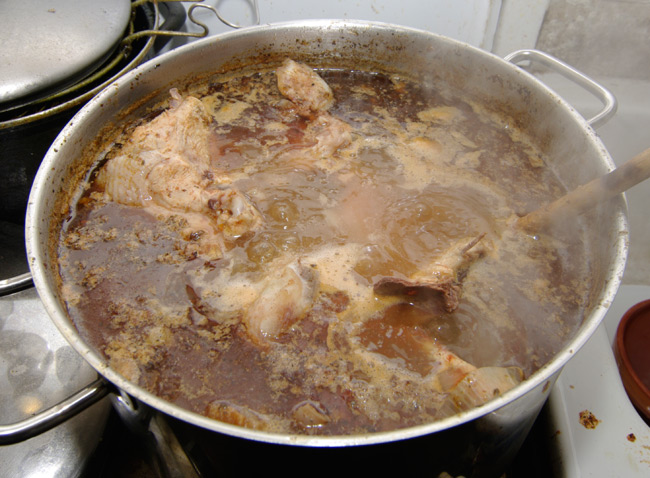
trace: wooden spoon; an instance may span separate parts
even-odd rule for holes
[[[621,166],[607,174],[575,189],[564,196],[520,218],[516,222],[517,226],[528,232],[535,232],[545,227],[557,217],[575,216],[580,214],[602,202],[619,194],[650,177],[650,148],[637,155]]]

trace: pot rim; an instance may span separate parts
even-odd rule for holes
[[[212,45],[263,32],[273,38],[273,33],[290,29],[298,34],[305,29],[326,29],[343,30],[347,28],[398,31],[405,34],[429,37],[438,42],[446,42],[488,57],[511,71],[525,82],[533,82],[536,88],[541,88],[565,109],[598,147],[602,159],[610,170],[615,166],[603,144],[582,116],[570,105],[539,80],[515,65],[491,53],[442,35],[403,26],[371,21],[343,20],[301,20],[256,26],[212,36],[180,47],[144,63],[113,82],[85,105],[62,131],[48,151],[37,174],[30,196],[26,218],[26,244],[28,259],[35,285],[47,312],[57,327],[74,348],[97,372],[126,393],[171,416],[197,426],[236,437],[270,443],[314,447],[337,447],[386,443],[434,433],[469,422],[486,415],[497,413],[500,408],[539,387],[546,393],[564,364],[581,348],[596,330],[614,298],[623,275],[627,253],[627,233],[628,227],[623,194],[620,210],[616,215],[616,228],[621,232],[616,239],[613,264],[599,302],[585,320],[576,334],[552,359],[519,385],[481,406],[432,423],[396,430],[357,435],[331,436],[314,436],[263,432],[220,422],[172,404],[129,382],[108,366],[106,361],[83,341],[54,292],[55,288],[47,278],[49,273],[46,248],[41,244],[44,235],[49,235],[49,227],[43,232],[43,217],[46,207],[45,195],[55,192],[47,176],[57,168],[58,154],[80,124],[93,117],[118,90],[129,87],[164,63],[195,50],[209,49]]]

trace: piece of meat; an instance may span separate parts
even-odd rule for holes
[[[391,359],[399,359],[405,368],[413,371],[424,377],[430,377],[435,383],[434,388],[439,392],[445,392],[456,384],[469,372],[476,368],[462,359],[442,345],[432,339],[430,335],[422,326],[427,319],[426,312],[408,304],[394,304],[385,309],[379,317],[364,322],[358,337],[362,346],[367,349]]]
[[[207,205],[215,219],[218,229],[224,233],[227,237],[239,237],[247,232],[256,231],[262,226],[263,222],[262,216],[249,199],[241,192],[233,188],[226,187],[211,193],[210,197],[207,201]]]
[[[210,183],[195,166],[187,161],[182,156],[171,153],[165,157],[144,166],[149,169],[144,178],[145,183],[139,195],[146,195],[142,205],[146,207],[146,201],[151,201],[160,206],[171,211],[181,211],[204,212],[205,203],[209,194],[206,189]],[[114,168],[120,166],[119,160],[110,163]],[[123,160],[132,163],[132,158]],[[123,156],[115,159],[127,158]],[[127,170],[131,169],[127,165]]]
[[[386,365],[382,361],[384,357],[394,361],[404,368],[417,373],[427,382],[430,390],[445,397],[441,407],[452,414],[481,405],[519,384],[524,379],[522,370],[516,367],[487,367],[479,368],[466,361],[432,338],[422,326],[427,320],[426,313],[416,307],[405,304],[395,304],[387,308],[379,317],[366,321],[362,326],[357,336],[362,347],[360,354],[366,358],[374,369],[385,369]]]
[[[223,422],[256,430],[267,430],[272,422],[271,418],[254,411],[247,407],[234,405],[225,401],[214,401],[209,404],[206,410],[206,416]]]
[[[201,208],[193,203],[197,200],[197,193],[207,185],[208,181],[203,177],[209,169],[210,161],[208,150],[208,126],[209,118],[202,103],[194,97],[181,98],[176,90],[171,90],[172,101],[171,107],[149,122],[136,128],[121,149],[119,155],[108,161],[98,175],[97,182],[103,186],[110,199],[126,205],[143,206],[159,202],[164,207],[172,205],[176,208],[196,210]],[[170,179],[174,179],[174,183],[166,184]]]
[[[437,291],[442,294],[446,310],[452,313],[458,306],[462,290],[461,285],[463,276],[474,261],[483,256],[488,251],[488,245],[483,240],[485,233],[473,239],[467,238],[457,241],[442,254],[435,259],[432,263],[409,278],[391,277],[383,277],[376,281],[373,287],[376,294],[383,295],[413,295],[423,289]]]
[[[210,118],[202,102],[197,98],[190,96],[182,98],[176,89],[170,89],[171,102],[169,108],[149,122],[139,126],[133,132],[128,142],[123,148],[123,152],[130,151],[134,153],[157,152],[164,156],[173,153],[180,156],[201,170],[207,170],[210,166],[210,158],[208,150],[209,124]]]
[[[289,163],[295,167],[311,170],[315,167],[331,172],[335,171],[344,164],[336,154],[338,150],[350,144],[352,140],[351,127],[343,121],[327,113],[323,113],[313,119],[307,127],[302,142],[303,146],[299,147],[295,146],[278,157],[279,162]]]
[[[351,142],[351,127],[343,121],[328,114],[321,114],[308,126],[306,136],[314,139],[315,145],[309,151],[309,156],[320,158],[329,158],[338,150]]]
[[[315,114],[322,113],[328,110],[333,103],[334,99],[332,91],[328,84],[311,68],[304,64],[296,62],[290,59],[286,59],[283,63],[276,71],[278,87],[283,96],[287,98],[295,105],[296,111],[299,115],[309,117]]]
[[[191,96],[182,99],[173,89],[171,107],[149,122],[137,127],[121,149],[119,155],[108,161],[98,176],[97,183],[102,186],[108,199],[122,204],[147,208],[154,214],[163,216],[180,215],[187,223],[187,236],[198,238],[204,244],[203,250],[214,249],[218,234],[223,234],[227,237],[236,237],[249,231],[257,231],[262,224],[262,216],[247,197],[230,185],[229,177],[215,175],[211,169],[208,147],[210,118],[201,101]]]
[[[281,93],[290,100],[298,114],[311,120],[304,131],[304,135],[301,142],[305,146],[299,147],[293,146],[290,150],[282,154],[280,161],[291,162],[293,165],[309,169],[315,166],[325,170],[334,171],[340,163],[334,158],[335,153],[341,148],[350,144],[352,140],[351,127],[343,121],[326,112],[334,102],[333,94],[328,84],[307,65],[288,59],[276,71],[278,87]]]
[[[298,260],[290,264],[280,266],[270,272],[264,280],[260,294],[250,306],[244,315],[243,322],[250,337],[257,343],[262,345],[277,338],[308,311],[312,305],[318,284],[318,273],[312,268],[304,265]]]
[[[292,412],[292,416],[294,423],[302,429],[319,428],[330,422],[330,419],[320,405],[318,403],[306,401],[308,402],[303,402],[294,408]]]
[[[458,411],[467,410],[482,405],[506,392],[522,382],[523,378],[523,373],[521,369],[517,367],[483,367],[471,371],[464,376],[455,386],[448,390],[448,399]]]

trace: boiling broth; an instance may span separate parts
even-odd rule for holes
[[[510,226],[513,217],[563,193],[563,188],[531,141],[508,121],[458,97],[455,93],[390,75],[357,71],[327,70],[319,72],[333,90],[336,101],[328,113],[351,127],[352,140],[327,157],[313,158],[314,139],[308,132],[314,120],[297,114],[277,90],[274,70],[215,79],[208,87],[194,91],[210,114],[210,162],[215,175],[227,175],[231,184],[246,195],[264,219],[261,229],[232,237],[220,237],[220,255],[202,254],[199,233],[187,234],[187,221],[182,214],[163,215],[108,200],[97,181],[85,185],[61,233],[59,254],[64,296],[70,315],[83,338],[95,347],[120,374],[158,396],[193,411],[236,424],[269,431],[335,435],[384,431],[430,422],[463,409],[452,405],[434,381],[437,363],[431,354],[432,347],[446,349],[476,367],[518,367],[527,377],[548,361],[572,336],[582,320],[588,288],[589,269],[578,224],[560,239],[528,236]],[[252,340],[242,319],[257,294],[256,285],[294,259],[319,277],[311,308],[270,340]],[[381,276],[411,277],[457,241],[481,236],[489,251],[463,271],[459,307],[449,312],[436,292],[386,296],[373,293],[373,286]],[[110,162],[131,132],[129,128],[106,156]]]

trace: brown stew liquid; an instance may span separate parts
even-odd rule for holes
[[[330,157],[313,163],[309,155],[308,119],[297,116],[276,89],[274,71],[234,76],[194,93],[212,114],[210,152],[213,170],[231,176],[233,185],[248,196],[263,217],[262,230],[223,241],[221,258],[185,253],[189,239],[182,234],[183,214],[160,217],[148,210],[107,201],[99,185],[87,184],[60,236],[60,272],[68,310],[83,338],[95,347],[120,374],[160,397],[193,411],[232,423],[275,432],[336,435],[383,431],[430,422],[463,409],[447,403],[445,394],[434,382],[437,364],[430,350],[447,350],[476,367],[519,367],[527,377],[545,363],[570,339],[580,323],[588,289],[588,269],[580,230],[567,233],[573,241],[528,236],[508,225],[515,211],[525,211],[562,193],[562,187],[532,144],[507,121],[443,91],[383,74],[330,70],[319,72],[332,89],[336,100],[329,113],[351,126],[353,140]],[[242,319],[257,283],[289,257],[318,272],[319,285],[311,307],[279,335],[262,344],[250,339]],[[435,293],[406,296],[373,295],[372,284],[382,276],[408,277],[425,267],[457,240],[482,235],[491,249],[463,273],[460,305],[448,313]]]

